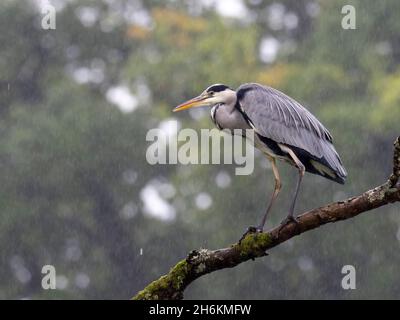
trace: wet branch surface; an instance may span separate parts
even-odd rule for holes
[[[276,246],[298,235],[326,224],[352,218],[364,212],[392,203],[400,201],[400,137],[398,137],[394,144],[393,172],[385,183],[357,196],[323,206],[304,213],[298,216],[298,224],[290,223],[281,228],[277,227],[269,231],[261,233],[257,232],[249,233],[238,242],[226,248],[214,250],[202,249],[191,251],[186,259],[180,261],[165,275],[154,281],[132,298],[136,300],[179,299],[183,299],[183,293],[187,286],[198,278],[214,271],[226,268],[231,268],[251,259],[267,256],[266,250]]]

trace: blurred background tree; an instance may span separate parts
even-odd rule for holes
[[[376,1],[270,0],[185,1],[129,0],[78,1],[49,0],[57,9],[56,30],[42,30],[41,25],[43,1],[5,1],[0,4],[1,45],[0,50],[0,176],[0,299],[31,298],[128,298],[167,270],[190,250],[199,247],[217,248],[237,240],[247,227],[260,219],[266,200],[273,187],[272,173],[265,159],[257,153],[255,173],[250,176],[236,176],[230,165],[149,165],[146,161],[146,132],[158,126],[174,134],[172,121],[178,121],[180,127],[212,128],[208,110],[198,109],[186,114],[171,114],[172,107],[214,83],[225,83],[233,87],[245,82],[258,82],[281,89],[307,106],[330,130],[349,173],[348,182],[344,187],[307,174],[297,207],[298,212],[358,193],[384,180],[390,171],[392,142],[399,133],[400,105],[400,37],[399,2],[395,0]],[[255,298],[259,299],[298,298],[399,298],[399,262],[400,221],[398,206],[387,206],[372,214],[307,233],[273,250],[268,258],[210,275],[194,283],[186,292],[186,298]],[[285,216],[295,171],[284,167],[284,189],[268,223],[276,224]],[[357,290],[346,291],[341,288],[341,267],[346,264],[355,265],[357,272]],[[341,7],[347,3],[356,7],[357,30],[341,29]],[[43,290],[41,268],[48,263],[56,267],[58,290]]]

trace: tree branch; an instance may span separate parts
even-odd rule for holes
[[[400,137],[398,137],[394,144],[393,172],[385,183],[358,196],[326,205],[301,214],[298,218],[299,224],[291,223],[281,228],[277,227],[267,232],[259,233],[249,233],[243,239],[227,248],[214,250],[203,249],[191,251],[186,259],[180,261],[165,275],[154,281],[141,291],[136,294],[132,299],[141,300],[166,299],[182,299],[185,288],[196,279],[204,275],[220,269],[231,268],[251,259],[262,257],[267,255],[266,251],[295,236],[318,227],[324,224],[352,218],[362,213],[400,200]]]

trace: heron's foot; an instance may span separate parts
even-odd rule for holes
[[[281,223],[280,225],[282,226],[286,225],[290,223],[295,223],[296,225],[300,222],[299,221],[296,216],[295,218],[293,215],[288,215]]]
[[[298,224],[299,224],[299,220],[295,217],[292,215],[288,215],[281,223],[278,230],[278,235],[284,227],[291,223],[294,223],[296,228],[297,228]]]
[[[262,228],[258,226],[258,227],[257,227],[252,226],[248,227],[246,231],[242,236],[239,241],[239,245],[243,239],[249,234],[255,233],[259,233],[263,232],[263,228]]]

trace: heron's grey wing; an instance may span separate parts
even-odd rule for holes
[[[341,176],[346,177],[346,172],[336,151],[332,143],[332,137],[328,130],[320,123],[318,119],[314,116],[298,102],[278,90],[268,87],[253,83],[241,85],[237,91],[238,101],[243,113],[247,116],[251,124],[258,134],[278,142],[302,149],[319,159],[323,158],[328,162],[329,166]]]

